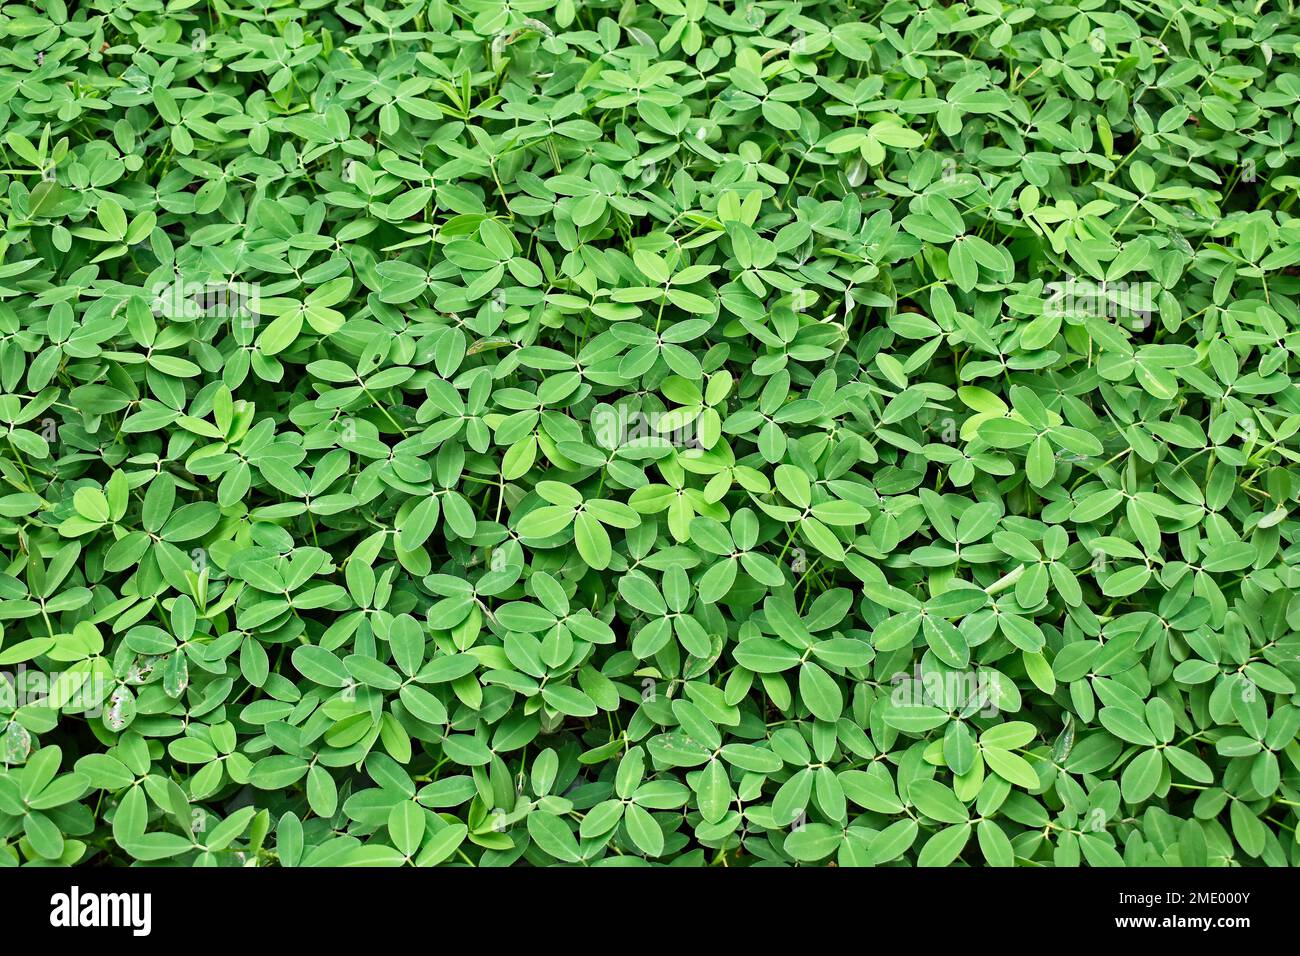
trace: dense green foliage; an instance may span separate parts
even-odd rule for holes
[[[971,0],[622,0],[375,0],[48,0],[1,6],[0,471],[0,863],[397,864],[1287,865],[1298,861],[1300,622],[1300,315],[1295,122],[1300,116],[1295,0]]]

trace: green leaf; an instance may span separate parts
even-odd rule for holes
[[[833,721],[839,718],[843,705],[841,691],[832,677],[821,667],[809,660],[800,665],[799,682],[799,693],[804,702],[816,718],[826,721]]]

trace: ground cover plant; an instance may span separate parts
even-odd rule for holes
[[[0,6],[0,480],[0,864],[239,865],[1290,865],[1298,860],[1300,626],[1297,144],[1300,36],[1294,0],[888,0],[435,0],[410,3],[319,0],[48,0]]]

